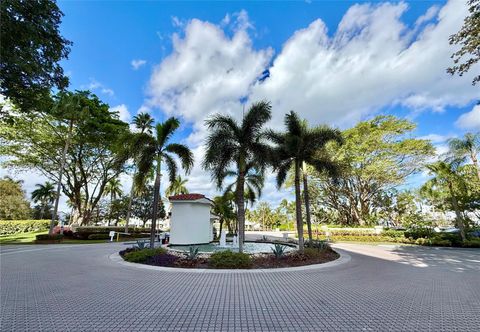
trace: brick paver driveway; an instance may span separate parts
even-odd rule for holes
[[[1,246],[1,331],[152,331],[178,331],[182,330],[211,331],[241,330],[296,331],[480,331],[480,250],[407,247],[380,247],[345,244],[338,246],[351,256],[351,260],[341,265],[315,270],[268,273],[190,273],[154,271],[123,266],[109,259],[110,255],[125,246],[121,244],[103,244],[99,245]]]

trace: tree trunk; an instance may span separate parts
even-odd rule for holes
[[[449,187],[451,198],[452,204],[455,211],[457,223],[457,227],[459,228],[462,241],[465,241],[466,239],[464,227],[464,221],[459,208],[457,199],[454,193],[453,187],[451,183],[449,183]]]
[[[134,184],[132,181],[132,185],[129,197],[128,207],[127,209],[126,220],[125,229],[125,233],[128,233],[129,220],[130,218],[132,205],[133,201],[134,193]]]
[[[472,161],[476,169],[478,178],[480,182],[480,166],[478,165],[478,161],[475,155],[472,152],[471,157]]]
[[[296,214],[297,230],[298,236],[299,250],[302,254],[304,251],[304,244],[303,229],[302,206],[301,200],[300,179],[300,165],[296,160],[295,165],[295,192]]]
[[[67,154],[70,142],[71,133],[73,129],[73,124],[74,122],[72,118],[70,121],[68,134],[67,137],[62,155],[60,168],[59,173],[59,178],[58,178],[56,194],[54,207],[50,224],[49,234],[52,235],[54,227],[58,212],[58,208],[60,196],[63,173],[65,167],[66,161],[66,154]],[[60,233],[63,233],[62,228]]]
[[[159,155],[157,161],[156,174],[154,186],[154,195],[153,206],[152,219],[150,237],[150,248],[154,248],[155,237],[156,229],[156,222],[158,210],[159,194],[160,189],[161,169],[161,158]]]
[[[309,195],[307,179],[306,168],[305,162],[303,165],[303,181],[304,197],[306,213],[306,218],[308,233],[309,240],[311,244],[313,239],[312,232],[311,220],[310,205]]]
[[[237,181],[236,193],[237,215],[238,228],[239,244],[239,252],[241,253],[243,252],[243,248],[245,237],[244,229],[245,221],[245,217],[244,194],[244,182],[245,180],[243,171],[240,171]]]
[[[43,201],[42,204],[40,214],[40,219],[42,220],[44,215],[45,209],[45,204]]]

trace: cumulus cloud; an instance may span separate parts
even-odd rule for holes
[[[465,106],[479,95],[470,82],[478,66],[462,77],[448,75],[445,69],[451,65],[450,55],[456,50],[448,42],[448,37],[459,29],[468,11],[463,1],[450,1],[442,7],[432,6],[409,27],[402,18],[409,6],[404,3],[357,4],[350,7],[333,33],[328,33],[325,23],[318,18],[307,26],[294,32],[275,57],[272,48],[254,49],[250,34],[253,26],[245,11],[228,15],[218,24],[193,19],[187,22],[172,19],[175,25],[182,28],[182,33],[172,35],[173,51],[156,66],[149,82],[147,106],[161,110],[168,115],[180,116],[192,125],[192,132],[187,141],[201,157],[201,144],[206,134],[203,124],[206,117],[215,112],[232,114],[238,118],[242,115],[242,99],[247,97],[249,102],[265,99],[272,101],[274,115],[271,126],[282,127],[284,113],[292,109],[312,123],[324,123],[341,126],[348,126],[385,108],[400,105],[414,112],[429,111],[440,112],[450,106]],[[207,190],[208,176],[198,168],[195,173],[196,188]],[[264,80],[257,79],[267,67],[270,75]],[[231,35],[225,33],[225,29],[232,31]],[[200,165],[201,159],[195,161]]]
[[[109,109],[111,113],[112,112],[117,113],[120,120],[125,122],[128,123],[131,121],[131,115],[128,110],[127,106],[125,104],[121,104],[114,107],[112,107]]]
[[[140,67],[144,66],[147,62],[146,60],[140,59],[135,59],[131,61],[131,65],[134,70],[138,70]]]
[[[469,112],[465,113],[460,116],[455,123],[456,126],[463,129],[470,130],[480,130],[480,105],[477,105],[473,107],[473,109]]]
[[[90,82],[88,85],[82,85],[81,88],[83,89],[87,89],[93,92],[97,92],[98,91],[102,93],[103,94],[110,96],[114,96],[114,90],[106,86],[102,83],[98,82],[96,79],[92,78],[91,77]]]

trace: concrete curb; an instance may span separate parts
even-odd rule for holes
[[[341,256],[335,260],[326,263],[292,267],[281,268],[261,269],[206,269],[184,268],[165,267],[155,266],[137,263],[132,263],[124,261],[122,257],[117,253],[111,254],[109,257],[110,260],[124,266],[141,269],[161,271],[163,272],[202,273],[228,274],[237,273],[268,273],[291,272],[321,270],[347,263],[351,260],[351,256],[341,249],[334,249]]]

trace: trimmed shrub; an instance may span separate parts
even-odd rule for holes
[[[73,229],[74,235],[75,237],[83,239],[88,239],[88,236],[92,234],[107,234],[111,231],[119,232],[123,233],[125,231],[125,227],[113,226],[106,227],[90,226],[81,227],[77,227]],[[147,228],[140,228],[128,227],[128,232],[133,236],[131,237],[144,236],[140,233],[149,233],[151,229]]]
[[[464,241],[463,243],[463,247],[472,248],[480,248],[480,239],[476,238],[477,239],[472,239]]]
[[[38,243],[58,243],[62,241],[63,239],[63,235],[59,234],[51,234],[53,235],[45,234],[38,234],[37,236],[36,234],[36,238],[35,242]]]
[[[404,232],[404,236],[407,238],[417,239],[420,238],[429,238],[433,236],[434,232],[432,228],[426,227],[418,227],[414,228],[411,228]]]
[[[168,253],[163,253],[154,256],[149,259],[148,258],[147,264],[158,266],[162,266],[169,267],[174,266],[177,261],[178,261],[179,257],[176,256]]]
[[[395,230],[391,229],[386,229],[388,230],[384,230],[380,235],[382,236],[396,238],[400,238],[404,237],[404,231]]]
[[[110,239],[110,238],[109,234],[91,234],[88,236],[88,240],[105,240]]]
[[[147,248],[149,249],[137,250],[127,253],[123,256],[125,260],[129,262],[140,263],[144,263],[148,260],[156,255],[163,254],[167,251],[163,248],[157,248],[153,249]]]
[[[0,235],[7,235],[21,233],[47,230],[50,224],[50,220],[10,220],[6,221],[4,220],[0,220]]]
[[[222,251],[216,252],[211,255],[208,263],[210,267],[218,269],[248,269],[252,267],[252,260],[249,254],[243,253],[233,252],[228,250],[226,251]]]

